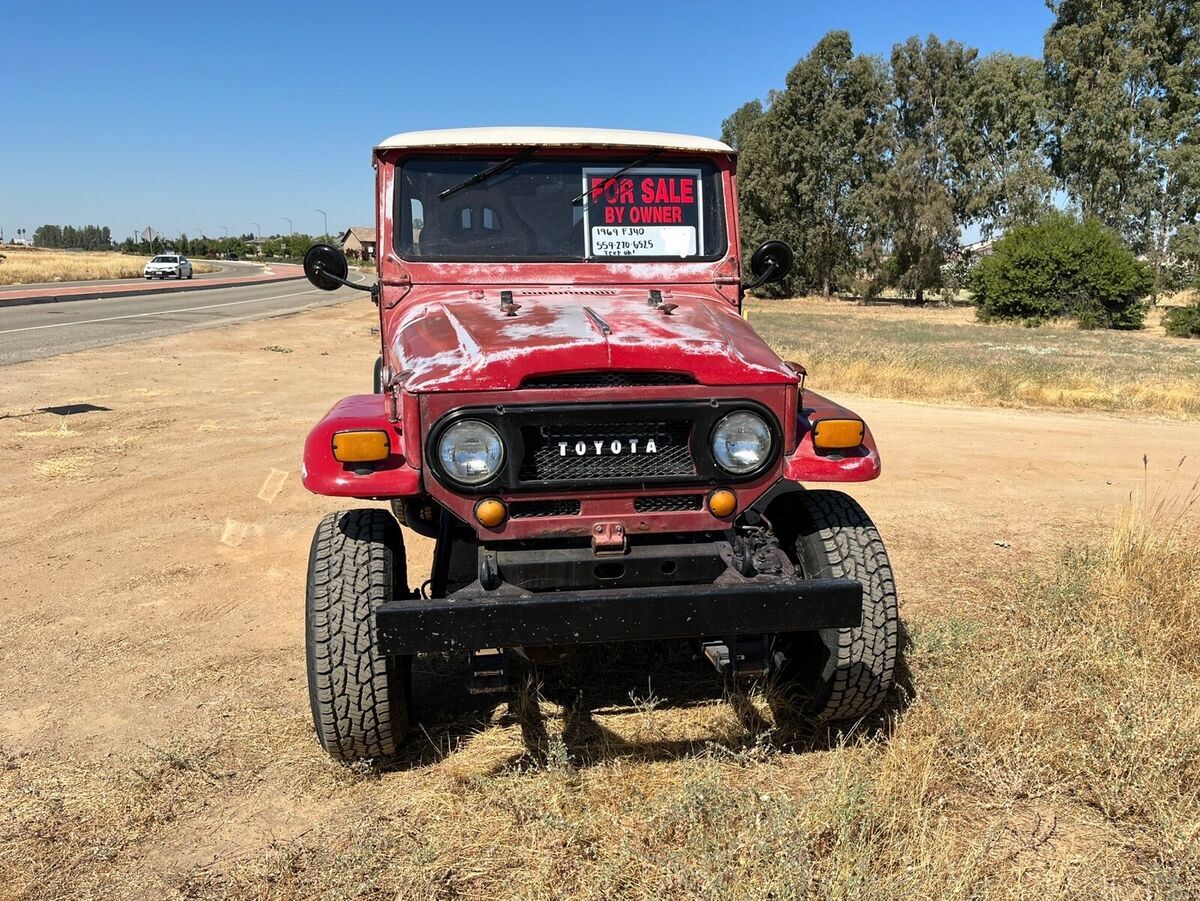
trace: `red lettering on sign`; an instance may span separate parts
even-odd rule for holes
[[[634,184],[632,178],[625,178],[617,180],[601,177],[592,177],[589,191],[592,201],[599,201],[602,196],[606,203],[615,204],[632,204],[634,200]]]
[[[690,179],[662,178],[644,178],[640,185],[641,202],[648,204],[693,204],[695,200],[694,182]]]
[[[677,206],[664,207],[654,206],[639,206],[630,208],[630,224],[682,224],[682,208]]]

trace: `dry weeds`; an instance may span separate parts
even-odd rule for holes
[[[13,247],[5,245],[0,251],[0,285],[28,284],[109,279],[121,279],[141,277],[148,258],[111,252],[73,252],[35,248]],[[194,273],[215,272],[219,268],[211,264],[193,261]]]
[[[302,898],[789,898],[1196,897],[1200,892],[1200,538],[1179,504],[1142,505],[1123,520],[1106,546],[1081,547],[1064,557],[1052,575],[1004,574],[975,614],[926,620],[911,636],[907,677],[884,714],[845,733],[796,734],[774,725],[770,692],[718,697],[699,690],[686,661],[661,659],[646,689],[618,695],[628,671],[646,669],[645,647],[627,657],[584,660],[479,717],[468,711],[431,723],[409,744],[409,758],[391,770],[337,767],[315,754],[308,722],[293,712],[232,702],[213,731],[102,769],[40,755],[5,758],[0,777],[0,893],[16,897],[145,896],[149,871],[167,887],[191,897]],[[235,816],[250,797],[261,806],[265,773],[287,773],[265,791],[294,803],[318,798],[330,811],[295,838],[201,862],[163,844],[172,827],[193,817]],[[427,660],[421,670],[432,679],[443,664]]]
[[[972,308],[924,309],[899,306],[862,306],[850,303],[809,298],[785,301],[754,301],[749,308],[750,321],[783,356],[806,365],[813,389],[830,393],[851,392],[886,398],[973,405],[1097,410],[1185,419],[1200,419],[1200,342],[1166,338],[1158,324],[1161,314],[1151,314],[1151,327],[1143,332],[1087,332],[1063,322],[1038,328],[977,323]]]

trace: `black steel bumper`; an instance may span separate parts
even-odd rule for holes
[[[855,580],[750,579],[709,585],[685,585],[530,593],[517,590],[484,591],[476,584],[445,598],[386,601],[377,611],[377,641],[382,654],[400,655],[458,649],[600,643],[654,639],[746,635],[859,626],[861,619],[862,586]]]

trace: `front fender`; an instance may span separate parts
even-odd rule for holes
[[[785,479],[797,482],[859,482],[872,480],[880,476],[881,462],[875,440],[864,422],[863,444],[859,449],[835,453],[822,453],[814,447],[812,439],[813,424],[822,419],[829,418],[862,419],[854,412],[816,393],[805,390],[802,397],[802,408],[798,414],[798,442],[796,450],[785,459]]]
[[[338,402],[311,430],[305,442],[302,471],[302,482],[309,491],[319,495],[368,499],[414,496],[421,493],[421,472],[409,465],[401,423],[388,420],[385,394],[366,394],[347,397]],[[391,450],[390,457],[376,464],[343,464],[333,457],[332,440],[335,433],[353,429],[378,429],[388,433]]]

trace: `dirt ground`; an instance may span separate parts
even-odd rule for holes
[[[376,343],[371,304],[357,302],[299,315],[0,368],[0,743],[11,799],[46,790],[45,772],[61,773],[62,793],[96,773],[145,776],[145,761],[165,761],[160,771],[199,772],[202,785],[179,790],[181,799],[114,852],[121,872],[153,894],[331,824],[372,803],[370,794],[408,791],[413,773],[388,774],[366,789],[343,793],[338,769],[326,762],[308,727],[302,632],[305,565],[312,528],[338,502],[309,495],[299,483],[299,457],[305,432],[337,397],[368,390]],[[896,564],[904,615],[911,620],[968,604],[977,588],[1056,555],[1061,546],[1108,526],[1117,510],[1144,492],[1185,491],[1199,476],[1200,424],[1049,412],[953,408],[839,397],[867,418],[881,446],[885,473],[878,482],[850,489],[876,518]],[[430,543],[410,537],[410,583],[423,582],[430,560]],[[198,768],[188,752],[221,741],[220,763]],[[105,409],[63,417],[33,410],[81,402]],[[82,865],[64,847],[63,860]]]

